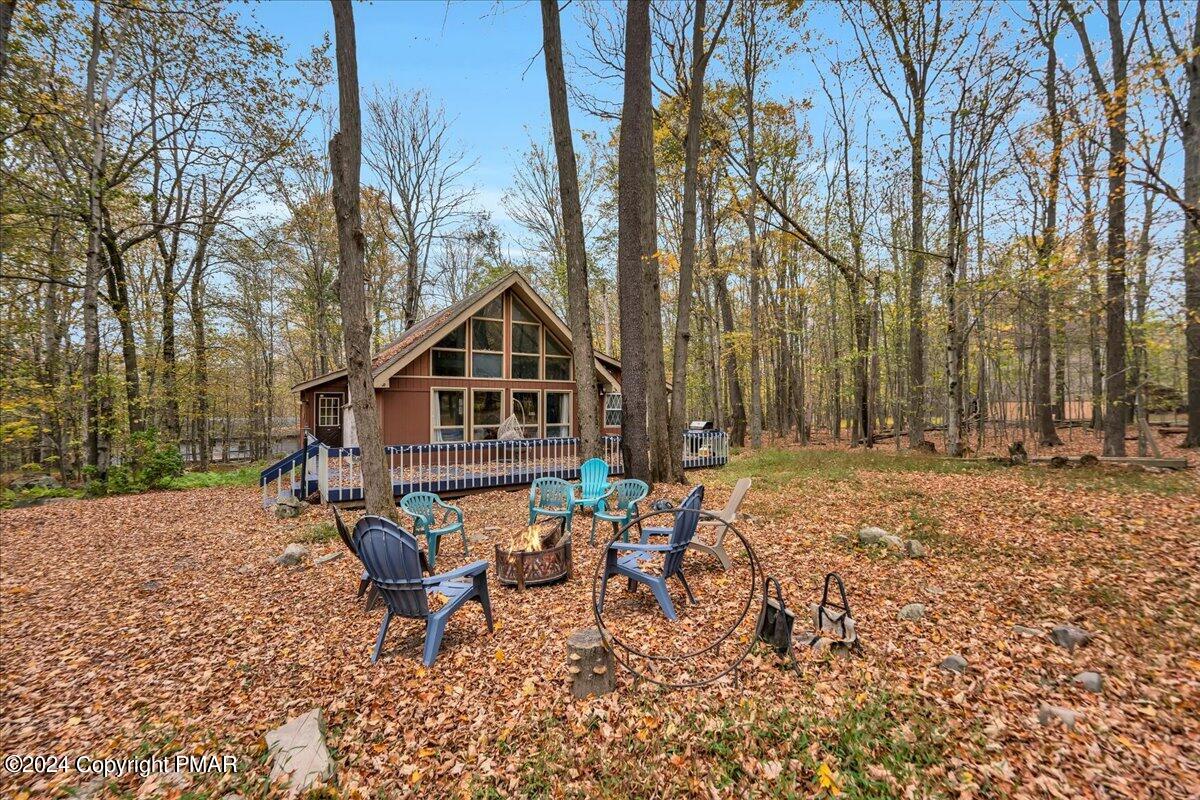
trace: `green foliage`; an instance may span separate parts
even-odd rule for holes
[[[825,481],[842,481],[857,480],[859,471],[895,473],[933,472],[939,474],[980,474],[992,472],[1002,468],[992,463],[906,453],[897,454],[878,450],[824,451],[811,449],[795,450],[765,448],[757,452],[743,450],[717,473],[718,479],[732,484],[742,477],[752,477],[768,486],[779,487],[793,482],[817,479]]]
[[[170,481],[170,488],[180,489],[239,487],[249,487],[258,485],[261,470],[267,466],[267,462],[255,462],[230,470],[212,470],[204,472],[186,472]]]
[[[303,543],[312,544],[316,544],[328,542],[338,538],[338,533],[335,525],[331,522],[323,522],[310,525],[298,539]]]
[[[183,474],[183,463],[177,444],[162,439],[156,430],[150,429],[131,435],[124,452],[125,458],[123,463],[111,466],[104,478],[100,479],[94,469],[85,469],[85,494],[90,497],[130,493],[171,487],[174,480]]]

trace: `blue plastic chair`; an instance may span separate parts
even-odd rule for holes
[[[632,592],[640,582],[648,585],[667,618],[672,621],[678,619],[666,586],[669,578],[676,577],[684,587],[688,600],[694,604],[696,600],[689,587],[683,572],[683,560],[691,540],[695,534],[705,487],[701,485],[692,489],[680,505],[682,511],[676,514],[669,543],[663,544],[612,542],[606,552],[605,568],[598,599],[598,610],[602,613],[609,576],[621,575],[629,579],[629,587]],[[663,554],[662,575],[651,575],[641,568],[642,562],[659,555]],[[629,555],[619,555],[623,551],[630,551]]]
[[[648,496],[649,488],[645,482],[635,479],[626,479],[614,483],[607,497],[602,498],[593,515],[590,540],[591,545],[595,546],[595,530],[597,520],[610,522],[613,526],[614,537],[638,515],[637,504]],[[628,542],[628,532],[624,531],[623,539]]]
[[[586,507],[595,511],[611,489],[611,484],[609,480],[609,466],[605,460],[598,458],[591,458],[584,462],[580,469],[580,481],[573,485],[573,489],[579,489],[579,495],[574,498],[574,506],[579,507]]]
[[[449,617],[465,603],[473,599],[482,605],[489,633],[494,629],[487,584],[487,561],[481,560],[448,572],[422,578],[420,549],[414,536],[386,518],[368,515],[360,519],[355,527],[353,536],[354,544],[371,580],[387,607],[371,658],[372,664],[378,660],[388,628],[393,616],[424,619],[426,623],[423,663],[428,667],[436,660]],[[428,596],[437,592],[449,599],[438,611],[430,611]]]
[[[574,509],[576,502],[573,495],[571,484],[559,478],[545,477],[533,480],[529,495],[529,524],[532,525],[542,516],[565,519],[565,532],[570,533],[573,520]]]
[[[332,506],[336,529],[344,544],[356,558],[358,555],[357,551],[350,534],[336,506]],[[364,570],[360,576],[360,580],[356,597],[361,598],[368,588],[370,583],[368,574]],[[367,605],[371,604],[370,598]]]
[[[429,492],[414,492],[404,496],[400,502],[400,508],[414,520],[415,533],[426,536],[430,571],[435,569],[436,557],[441,536],[457,532],[461,534],[465,555],[470,556],[467,536],[465,532],[463,512],[457,507],[446,503],[437,495]],[[438,509],[442,509],[442,519],[440,523],[436,520]]]

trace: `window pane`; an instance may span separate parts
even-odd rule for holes
[[[446,336],[434,345],[434,347],[466,349],[466,331],[465,324],[459,326]]]
[[[498,437],[498,426],[475,426],[472,430],[472,439],[475,441],[481,441],[496,440]]]
[[[436,376],[463,376],[465,372],[465,351],[440,350],[434,349],[432,353],[432,374]]]
[[[538,374],[539,356],[526,356],[514,355],[512,358],[512,378],[519,379],[531,379],[536,380],[539,376]]]
[[[546,438],[567,438],[570,436],[569,429],[569,425],[563,425],[553,426],[548,424],[546,427]]]
[[[607,394],[605,398],[604,426],[608,427],[620,427],[622,419],[622,394]]]
[[[537,322],[537,318],[518,300],[514,296],[512,305],[513,319],[520,322]]]
[[[464,410],[463,391],[436,391],[437,417],[439,426],[463,426],[464,422],[463,414]]]
[[[570,418],[570,394],[557,392],[546,392],[546,422],[552,424],[557,424],[568,423]]]
[[[478,425],[499,425],[501,418],[501,391],[475,391],[473,395],[473,424]]]
[[[525,429],[525,436],[533,438],[538,437],[539,409],[539,394],[535,392],[527,392],[515,391],[513,395],[513,403],[512,410]]]
[[[536,354],[540,353],[539,339],[540,326],[524,324],[513,324],[513,352]]]
[[[572,361],[568,358],[560,358],[547,356],[545,367],[545,380],[570,380],[571,376],[570,365]]]
[[[554,337],[547,334],[546,339],[546,351],[547,355],[562,356],[567,356],[571,354],[561,345],[557,341]]]
[[[497,378],[501,377],[502,371],[502,355],[498,353],[493,354],[487,353],[473,353],[472,358],[472,375],[475,377],[482,377]]]
[[[434,431],[434,442],[460,442],[464,441],[464,428],[441,428]]]
[[[503,319],[503,298],[498,296],[491,301],[478,312],[477,316],[498,319]]]
[[[474,350],[499,351],[503,350],[503,323],[499,321],[484,320],[476,318],[472,320],[472,329],[473,341],[472,346]]]

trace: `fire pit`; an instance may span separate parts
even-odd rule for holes
[[[495,545],[496,561],[495,575],[502,585],[517,586],[518,591],[522,591],[528,586],[542,585],[571,577],[571,536],[564,532],[564,523],[562,519],[538,523],[521,529],[507,547]]]

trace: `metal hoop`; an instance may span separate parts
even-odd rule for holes
[[[665,514],[678,515],[686,509],[674,508],[640,515],[626,523],[604,546],[593,573],[592,590],[592,610],[598,628],[604,638],[618,646],[613,648],[613,655],[622,666],[637,677],[667,688],[698,688],[717,681],[737,668],[753,649],[755,642],[754,635],[750,636],[747,645],[728,666],[719,672],[701,680],[680,683],[660,680],[634,668],[619,650],[656,662],[677,662],[695,658],[714,650],[729,639],[746,618],[757,591],[759,564],[757,556],[749,541],[733,523],[727,523],[726,535],[732,533],[743,545],[749,557],[751,571],[748,592],[735,622],[711,643],[695,651],[680,655],[658,656],[642,651],[613,634],[605,625],[598,607],[598,584],[606,560],[609,547],[634,526],[640,527],[643,520]],[[701,518],[726,522],[714,513],[700,509],[695,511]]]

